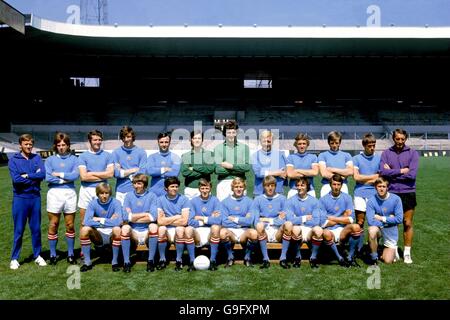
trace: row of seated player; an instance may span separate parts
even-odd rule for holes
[[[182,270],[182,257],[185,245],[188,251],[190,260],[188,271],[194,271],[195,246],[209,245],[211,253],[210,270],[217,270],[216,259],[220,243],[225,248],[227,256],[225,267],[231,267],[234,263],[233,243],[240,243],[245,250],[244,265],[252,267],[251,255],[253,250],[259,248],[263,257],[261,268],[268,268],[270,264],[267,249],[267,242],[282,242],[280,265],[285,269],[290,268],[287,258],[288,247],[293,245],[295,254],[293,267],[300,268],[302,241],[309,243],[312,248],[310,260],[311,267],[318,268],[319,262],[318,255],[322,242],[331,249],[342,266],[359,266],[355,258],[356,251],[362,248],[363,232],[355,220],[352,201],[349,195],[341,194],[342,177],[338,176],[334,177],[331,182],[332,192],[319,200],[308,195],[309,184],[307,179],[298,179],[298,195],[288,200],[283,196],[276,193],[276,180],[271,176],[264,178],[264,194],[252,200],[243,195],[245,188],[245,181],[239,178],[233,180],[232,188],[233,194],[220,203],[211,193],[211,182],[201,179],[199,189],[201,194],[189,201],[186,197],[178,194],[179,180],[174,177],[166,178],[165,183],[166,194],[157,198],[153,193],[147,191],[148,177],[140,173],[133,178],[134,191],[125,196],[123,207],[117,199],[110,199],[112,192],[111,187],[103,182],[96,187],[97,198],[89,203],[80,234],[80,239],[84,260],[81,271],[89,271],[92,267],[90,252],[91,241],[97,245],[112,244],[113,257],[112,264],[113,271],[119,271],[118,256],[121,246],[124,259],[123,271],[131,272],[130,249],[144,242],[149,248],[147,271],[162,270],[168,265],[166,254],[167,243],[174,243],[176,247],[176,271]],[[336,243],[342,243],[349,242],[349,253],[343,257],[337,249]],[[389,234],[389,252],[396,245],[394,236]],[[401,206],[400,211],[396,213],[396,224],[402,220]],[[153,258],[158,250],[160,259],[156,265]],[[50,258],[50,264],[56,263],[56,258]],[[381,185],[387,186],[385,181],[380,181]],[[371,232],[375,234],[381,230],[377,229]],[[336,209],[340,205],[344,211]]]

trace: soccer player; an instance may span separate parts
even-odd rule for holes
[[[108,244],[112,244],[112,272],[120,271],[120,267],[118,263],[118,259],[121,242],[121,226],[123,222],[123,211],[120,202],[116,199],[112,198],[112,189],[110,185],[104,182],[100,182],[95,188],[97,198],[95,198],[89,203],[84,220],[83,226],[80,233],[81,248],[84,256],[84,263],[80,269],[81,273],[92,269],[92,264],[90,256],[91,244],[91,240],[97,246],[104,246]]]
[[[341,191],[344,183],[344,178],[338,174],[334,174],[330,180],[331,191],[319,200],[323,209],[327,215],[325,223],[322,225],[324,229],[323,235],[323,239],[326,245],[331,247],[331,248],[338,260],[340,265],[345,267],[352,266],[359,266],[354,258],[355,253],[362,235],[362,231],[359,225],[355,223],[354,210],[352,200],[348,194]],[[347,263],[345,260],[339,253],[336,246],[336,243],[344,244],[349,239],[349,252],[347,258]]]
[[[127,224],[122,226],[121,231],[121,243],[124,260],[123,272],[131,272],[130,251],[130,237],[134,247],[140,244],[147,244],[149,251],[147,266],[147,272],[153,272],[155,268],[154,258],[156,253],[158,242],[158,229],[156,211],[155,209],[157,200],[156,195],[147,190],[148,184],[148,177],[138,172],[132,179],[133,192],[128,192],[125,197],[123,208],[125,212]]]
[[[374,183],[379,177],[380,155],[375,154],[376,140],[375,136],[371,133],[367,133],[362,140],[364,151],[353,157],[354,172],[353,176],[356,183],[354,191],[354,205],[357,222],[362,229],[364,226],[367,200],[376,193]]]
[[[119,136],[123,143],[123,145],[113,151],[112,155],[114,163],[114,175],[117,180],[115,188],[115,196],[121,203],[123,205],[126,193],[134,191],[132,183],[134,175],[145,170],[145,168],[147,157],[145,150],[135,145],[134,144],[136,137],[134,130],[130,126],[125,126],[119,131]]]
[[[160,256],[160,260],[157,266],[158,270],[164,269],[167,265],[165,254],[168,239],[172,243],[176,243],[176,265],[175,270],[178,271],[182,270],[182,257],[186,243],[190,260],[190,264],[187,271],[195,271],[193,264],[195,257],[194,231],[192,227],[187,226],[190,214],[190,204],[187,197],[178,193],[180,182],[177,177],[167,177],[164,182],[166,194],[158,198],[157,205],[157,221],[159,226],[158,233],[158,248]]]
[[[64,216],[66,230],[65,235],[68,249],[67,262],[71,264],[76,264],[76,260],[74,256],[74,242],[75,236],[74,223],[77,201],[77,196],[74,182],[79,178],[78,161],[77,157],[71,154],[70,145],[70,137],[65,133],[57,132],[54,137],[53,149],[57,153],[46,159],[45,163],[46,181],[48,182],[47,205],[47,209],[49,221],[48,234],[48,238],[50,250],[50,257],[49,261],[51,265],[56,265],[57,261],[56,249],[58,240],[58,230],[61,214],[63,212]]]
[[[263,194],[263,177],[270,175],[275,177],[277,181],[276,188],[277,193],[283,194],[285,181],[287,175],[285,170],[286,164],[286,158],[283,152],[277,150],[273,150],[272,146],[273,144],[273,133],[268,130],[263,130],[260,135],[260,139],[261,149],[256,152],[252,155],[252,168],[255,176],[254,197]]]
[[[318,267],[317,255],[322,241],[323,231],[320,224],[321,207],[319,201],[315,197],[310,195],[310,191],[309,178],[304,176],[296,180],[296,185],[297,195],[292,197],[287,200],[287,220],[284,224],[284,229],[282,245],[282,259],[285,260],[289,246],[289,242],[294,242],[296,249],[296,254],[293,266],[295,268],[300,268],[301,264],[301,248],[302,242],[312,242],[312,253],[310,257],[310,265],[313,269]],[[287,267],[288,263],[283,263],[281,267]]]
[[[322,177],[321,181],[322,185],[320,196],[322,197],[330,192],[331,189],[330,184],[330,179],[334,174],[338,174],[344,178],[341,192],[348,194],[347,177],[353,175],[353,164],[351,155],[349,153],[339,150],[342,140],[342,136],[340,132],[333,131],[329,133],[327,138],[330,150],[320,153],[318,157],[319,165],[319,170]]]
[[[276,179],[272,176],[266,176],[263,181],[264,194],[255,198],[252,205],[251,211],[254,216],[254,221],[263,258],[263,262],[260,269],[269,268],[270,264],[268,255],[267,242],[280,242],[285,228],[284,224],[286,221],[286,198],[284,195],[276,193]],[[288,266],[284,256],[280,256],[280,265],[284,268],[288,268]]]
[[[313,197],[316,197],[313,180],[314,176],[317,176],[319,172],[319,166],[317,156],[307,152],[310,142],[309,137],[303,133],[299,133],[295,138],[294,146],[297,150],[297,152],[289,155],[287,159],[286,169],[287,175],[290,180],[289,184],[290,188],[287,197],[288,199],[298,194],[296,187],[297,179],[304,177],[308,177],[310,189],[307,193]]]
[[[203,133],[200,131],[193,131],[190,133],[192,149],[182,155],[181,173],[185,179],[185,184],[184,195],[190,200],[195,197],[200,195],[199,186],[199,180],[203,178],[211,182],[211,174],[214,173],[215,168],[214,159],[212,152],[202,148],[203,138]]]
[[[149,190],[158,196],[163,196],[166,194],[164,184],[165,179],[168,177],[176,177],[179,175],[181,164],[181,158],[177,155],[169,150],[171,139],[170,133],[167,132],[163,133],[159,133],[157,138],[159,150],[159,152],[149,155],[146,166],[146,174],[152,177]]]
[[[217,264],[216,259],[219,248],[220,238],[220,232],[222,221],[222,207],[220,201],[215,196],[211,195],[211,191],[212,187],[210,182],[202,178],[198,181],[199,185],[200,196],[194,197],[191,201],[192,212],[190,213],[189,226],[194,227],[194,238],[198,248],[210,243],[210,265],[209,270],[213,271],[217,270]]]
[[[10,264],[10,269],[16,270],[20,267],[19,260],[24,230],[28,219],[30,228],[32,240],[33,255],[35,262],[38,266],[47,266],[46,262],[40,255],[42,246],[41,243],[41,206],[40,183],[45,177],[45,167],[41,157],[33,153],[34,139],[30,134],[22,134],[19,139],[20,152],[13,154],[8,163],[9,170],[13,186],[12,212],[14,224],[14,239]]]
[[[398,239],[398,225],[402,223],[403,215],[403,209],[401,199],[396,195],[388,192],[388,182],[384,177],[380,177],[375,182],[376,194],[369,199],[367,205],[367,219],[369,227],[369,239],[371,251],[371,264],[377,264],[378,256],[377,250],[378,246],[378,238],[383,237],[384,241],[384,250],[381,258],[385,263],[389,264],[395,261],[395,257]]]
[[[237,177],[233,179],[231,184],[232,194],[222,201],[223,212],[222,227],[220,231],[220,239],[227,251],[228,258],[225,267],[231,267],[234,263],[233,244],[239,242],[245,250],[244,265],[248,267],[252,267],[251,254],[257,244],[258,236],[256,231],[253,227],[254,218],[250,211],[252,203],[251,199],[244,195],[244,191],[246,188],[246,183],[244,179]]]
[[[402,129],[394,129],[392,136],[394,145],[383,152],[381,156],[380,169],[381,175],[387,178],[389,182],[389,193],[396,194],[402,199],[403,213],[403,220],[404,254],[404,263],[410,264],[413,263],[411,256],[411,249],[413,237],[413,219],[415,208],[417,204],[416,199],[416,179],[419,162],[419,156],[417,152],[405,144],[407,139],[407,132]]]
[[[87,207],[92,200],[96,198],[96,186],[102,182],[107,183],[107,179],[113,177],[114,173],[114,164],[112,156],[109,152],[104,151],[101,147],[103,139],[103,133],[97,130],[93,130],[88,133],[89,146],[89,150],[82,153],[79,157],[79,164],[78,166],[80,175],[81,185],[79,192],[78,206],[80,210],[80,217],[81,227],[83,226],[84,218]]]
[[[248,145],[237,141],[237,136],[238,124],[233,119],[224,124],[222,133],[225,138],[224,142],[216,146],[214,150],[214,155],[216,166],[215,171],[218,176],[218,181],[216,194],[218,199],[221,201],[227,197],[232,193],[231,188],[231,182],[236,177],[240,177],[245,180],[245,174],[250,171],[251,167],[250,162],[250,151]]]

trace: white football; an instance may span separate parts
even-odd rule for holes
[[[204,255],[200,255],[196,257],[194,261],[194,266],[196,270],[206,270],[208,269],[210,265],[210,261],[208,257]]]

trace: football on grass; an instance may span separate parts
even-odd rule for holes
[[[208,257],[204,255],[199,255],[201,256],[197,256],[194,261],[194,266],[196,270],[206,270],[208,269],[210,265],[210,261]]]

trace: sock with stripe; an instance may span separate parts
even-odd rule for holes
[[[48,234],[48,239],[50,250],[50,256],[52,257],[56,257],[56,250],[58,239],[58,235],[57,233],[53,235],[52,234]]]
[[[281,253],[280,260],[286,260],[287,251],[288,251],[290,243],[290,241],[292,237],[287,235],[283,234],[282,241],[282,248]],[[263,260],[269,260],[267,259],[263,258],[265,259]]]
[[[84,258],[84,264],[86,265],[90,265],[92,264],[90,256],[91,246],[91,242],[89,238],[83,239],[80,238],[81,247]]]
[[[326,241],[325,244],[330,247],[333,252],[339,261],[340,261],[344,258],[339,254],[335,241],[334,243],[334,240],[329,240],[331,241]]]
[[[148,260],[150,261],[154,261],[154,259],[156,252],[158,244],[158,238],[157,234],[154,234],[150,233],[149,236],[148,243],[149,253]]]
[[[361,235],[361,233],[356,233],[358,234],[352,234],[349,238],[349,252],[347,257],[348,261],[351,261],[353,259],[354,255],[359,243],[360,243]]]
[[[195,246],[194,239],[192,238],[186,240],[186,245],[188,252],[191,265],[194,262],[195,258]]]
[[[227,256],[228,261],[229,260],[234,259],[233,251],[232,248],[231,241],[227,240],[229,241],[223,242],[223,244],[226,250],[228,258]]]
[[[177,239],[176,242],[176,261],[182,262],[182,257],[184,250],[184,248],[185,244],[184,239]]]
[[[370,255],[372,260],[377,260],[378,258],[378,253],[377,252],[374,252],[370,253]]]
[[[121,238],[122,254],[123,252],[124,263],[130,263],[130,237],[128,236],[129,237],[122,236]]]
[[[67,232],[65,233],[67,245],[68,251],[68,256],[74,256],[74,248],[75,236],[75,232]]]
[[[261,252],[263,256],[263,260],[264,260],[268,261],[269,259],[268,255],[267,242],[267,236],[262,237],[264,238],[259,238],[259,242],[261,250]]]
[[[218,251],[219,246],[220,238],[215,238],[211,237],[210,242],[210,247],[211,253],[210,260],[212,261],[216,261],[216,259]]]
[[[322,239],[318,239],[312,238],[312,242],[311,240],[312,246],[312,251],[310,259],[317,259],[317,257],[320,247],[322,243]]]
[[[296,254],[295,258],[301,260],[302,258],[301,251],[302,241],[302,237],[294,237],[293,235],[292,239],[294,242],[296,250]]]
[[[245,255],[244,259],[247,260],[251,260],[251,254],[253,251],[257,243],[257,241],[247,240],[246,248],[245,251]]]
[[[165,240],[158,239],[158,249],[160,257],[160,261],[166,261],[166,257],[165,254],[167,245],[167,241]]]
[[[121,240],[119,239],[113,239],[112,248],[113,257],[112,258],[112,264],[118,264],[118,259],[120,248]]]

